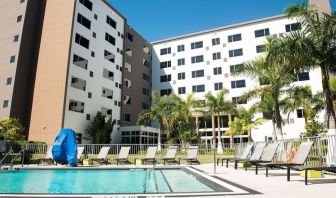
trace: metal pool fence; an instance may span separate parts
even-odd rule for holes
[[[301,138],[293,139],[279,140],[279,146],[274,161],[283,161],[286,159],[292,148],[297,149],[302,141],[313,141],[314,143],[306,162],[307,165],[321,165],[330,163],[335,152],[336,136],[319,136],[317,137]],[[177,149],[176,159],[187,156],[187,148],[190,146],[198,146],[198,155],[197,157],[200,163],[216,163],[216,158],[221,157],[235,156],[237,157],[241,155],[246,145],[263,143],[265,142],[253,142],[249,143],[238,143],[234,144],[233,148],[230,148],[230,144],[224,144],[223,147],[222,152],[218,152],[217,148],[211,148],[211,145],[200,144],[198,145],[172,145],[164,144],[159,147],[155,157],[159,159],[164,155],[169,146],[177,146],[178,150]],[[83,155],[84,159],[92,159],[96,157],[102,147],[110,147],[107,159],[112,163],[117,163],[112,159],[117,157],[121,147],[130,147],[129,159],[133,164],[137,158],[146,156],[147,148],[153,146],[158,146],[158,145],[151,144],[81,144],[80,146],[85,147]],[[33,144],[25,142],[8,142],[6,147],[14,153],[20,152],[24,150],[26,154],[23,156],[28,156],[30,163],[37,163],[37,160],[43,158],[46,154],[51,145],[41,144]],[[0,155],[0,166],[9,162],[3,159],[2,160]],[[23,158],[19,158],[16,163],[20,163],[24,161]],[[267,143],[274,142],[272,141],[268,141]]]

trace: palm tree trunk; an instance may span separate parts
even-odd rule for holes
[[[213,149],[216,148],[216,141],[215,126],[215,116],[213,112],[211,116],[212,122],[212,137],[213,135],[212,140],[212,147]]]
[[[161,128],[159,128],[158,131],[158,150],[161,150]]]
[[[325,65],[321,65],[322,83],[324,97],[326,105],[326,114],[328,126],[329,130],[332,130],[332,132],[335,132],[336,126],[336,116],[334,108],[334,105],[331,96],[331,92],[329,82],[329,76],[327,72],[326,67]]]
[[[276,123],[274,114],[273,112],[272,119],[272,126],[273,130],[272,135],[272,140],[275,141],[277,140],[276,130],[275,123],[275,121]]]
[[[223,152],[221,140],[220,124],[220,115],[218,112],[217,116],[218,128],[218,141],[217,152],[218,154],[222,154]]]
[[[230,148],[233,149],[234,147],[234,136],[232,133],[230,136]],[[232,121],[232,116],[229,112],[228,116],[229,120],[229,123],[233,122]]]
[[[248,142],[252,142],[251,134],[251,130],[248,130]]]
[[[275,114],[276,130],[276,134],[281,136],[283,140],[282,124],[282,119],[280,111],[279,103],[278,98],[278,96],[275,96],[274,99],[275,99],[274,110]]]
[[[199,135],[199,117],[197,116],[195,117],[196,127],[196,134]]]

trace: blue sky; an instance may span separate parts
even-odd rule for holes
[[[109,0],[109,2],[127,18],[129,24],[145,38],[150,41],[154,41],[171,37],[218,27],[251,20],[282,14],[287,5],[294,3],[303,2],[300,0]],[[330,0],[334,11],[336,7],[336,0]]]

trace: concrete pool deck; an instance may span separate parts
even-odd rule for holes
[[[269,170],[270,175],[267,179],[265,176],[265,171],[260,168],[259,175],[255,175],[254,169],[250,168],[247,172],[243,169],[236,170],[231,166],[227,168],[220,166],[216,166],[216,174],[214,174],[214,168],[213,164],[203,164],[201,165],[193,165],[192,167],[203,172],[207,175],[223,179],[226,182],[231,182],[236,185],[241,186],[244,188],[255,191],[255,193],[244,195],[236,195],[214,196],[212,197],[247,197],[245,198],[254,197],[270,197],[274,198],[291,197],[295,198],[302,197],[312,197],[316,198],[321,197],[328,197],[336,195],[336,175],[324,175],[324,177],[320,179],[308,179],[309,186],[304,184],[304,178],[299,176],[299,172],[292,172],[291,177],[291,182],[287,182],[286,177],[286,170]],[[100,168],[104,169],[109,168],[150,168],[153,166],[138,166],[132,165],[114,166],[103,166],[93,167],[96,168]],[[64,168],[64,166],[39,166],[32,165],[28,166],[24,168]],[[93,197],[119,197],[124,197],[122,196],[98,196]],[[165,166],[166,167],[177,167],[174,165],[170,166]],[[161,164],[156,167],[164,167]],[[209,196],[201,196],[204,197],[211,197]],[[124,196],[125,198],[130,196]]]

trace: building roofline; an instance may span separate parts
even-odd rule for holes
[[[288,16],[284,14],[280,14],[282,15],[278,15],[255,20],[244,22],[234,24],[220,27],[218,28],[211,29],[198,32],[187,34],[179,36],[169,38],[156,41],[150,43],[153,45],[161,44],[169,41],[173,41],[191,37],[205,34],[212,33],[225,30],[234,28],[248,25],[262,22],[269,21],[276,19],[280,19],[285,18]]]
[[[102,0],[105,4],[115,12],[122,18],[123,18],[124,21],[127,21],[125,16],[118,11],[117,9],[112,6],[113,5],[109,3],[108,0]]]

